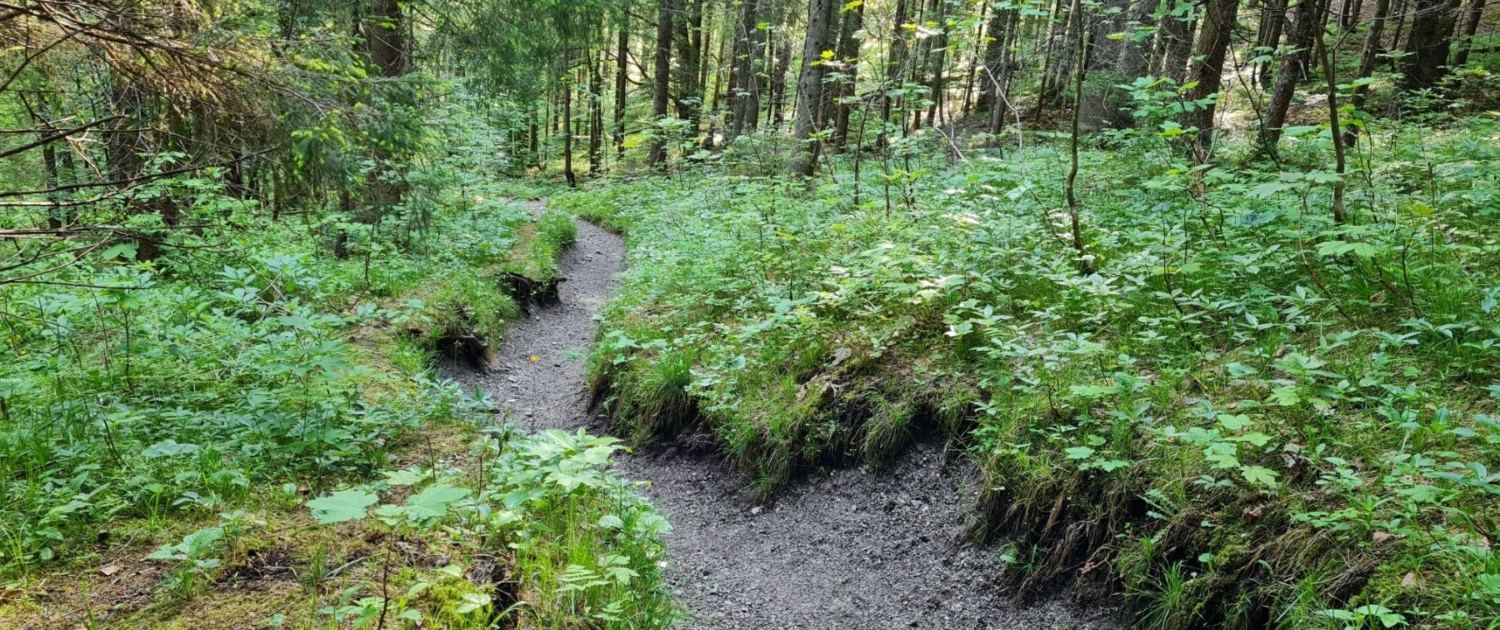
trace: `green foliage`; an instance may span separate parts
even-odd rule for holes
[[[843,160],[815,191],[741,175],[746,165],[711,166],[673,180],[629,182],[555,198],[553,203],[627,234],[633,263],[589,360],[595,395],[642,441],[700,421],[732,459],[768,493],[803,469],[829,462],[888,457],[936,417],[951,431],[985,473],[975,533],[1009,538],[1025,561],[1012,576],[1027,591],[1094,569],[1105,548],[1133,606],[1157,627],[1252,624],[1286,615],[1310,623],[1486,626],[1500,615],[1488,588],[1500,558],[1489,549],[1495,517],[1496,406],[1500,332],[1494,323],[1500,257],[1488,227],[1499,213],[1495,148],[1472,140],[1498,133],[1493,122],[1473,120],[1447,132],[1413,125],[1375,129],[1379,150],[1354,152],[1345,185],[1353,222],[1335,225],[1327,210],[1335,175],[1323,169],[1331,140],[1325,132],[1290,133],[1279,164],[1192,166],[1169,142],[1177,90],[1142,84],[1142,118],[1160,117],[1163,133],[1119,134],[1083,156],[1085,237],[1099,273],[1080,277],[1060,209],[1065,155],[1035,142],[1006,159],[982,152],[956,167],[913,154],[898,181],[871,156],[859,182]]]
[[[330,524],[365,518],[367,509],[379,501],[378,491],[426,484],[421,490],[368,512],[398,535],[441,534],[478,545],[478,554],[514,554],[514,572],[526,585],[520,600],[504,610],[491,610],[492,601],[466,600],[450,614],[474,620],[509,619],[537,627],[560,627],[582,620],[597,628],[666,628],[675,617],[662,576],[664,547],[660,538],[671,529],[630,484],[605,472],[612,454],[618,449],[617,440],[551,430],[524,437],[503,430],[482,441],[479,456],[485,458],[484,476],[477,481],[457,471],[404,470],[391,472],[368,490],[343,490],[307,503],[319,523]],[[327,610],[334,618],[359,620],[387,603],[383,597],[352,598],[349,604]],[[403,609],[414,610],[410,601],[402,601]]]

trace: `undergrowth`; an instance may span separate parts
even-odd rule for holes
[[[605,473],[613,442],[580,435],[521,436],[498,428],[491,405],[434,376],[442,354],[484,362],[521,306],[507,283],[508,275],[555,282],[557,256],[575,237],[572,217],[554,212],[534,218],[515,197],[547,191],[545,186],[492,182],[499,160],[486,119],[460,92],[441,104],[447,125],[430,131],[451,141],[406,175],[404,203],[387,222],[365,223],[336,210],[285,217],[257,211],[257,201],[233,195],[218,178],[161,178],[148,193],[191,200],[182,217],[212,228],[177,232],[159,256],[143,259],[132,243],[83,248],[80,263],[48,275],[48,282],[0,285],[0,626],[242,627],[247,621],[273,627],[577,627],[659,627],[673,618],[658,566],[664,521],[624,482]],[[336,521],[317,509],[332,498],[372,497],[383,494],[403,511],[376,510],[377,519],[324,531],[314,526],[304,503],[320,521]],[[37,217],[0,218],[0,228],[26,225]],[[242,600],[233,591],[247,582],[258,593]]]
[[[1329,216],[1328,140],[1309,127],[1273,165],[1232,144],[1214,169],[1191,168],[1163,134],[1122,135],[1082,154],[1084,239],[1098,273],[1080,275],[1059,185],[1067,169],[1066,151],[1028,136],[1024,151],[964,147],[968,160],[952,165],[943,138],[899,140],[893,153],[863,155],[863,178],[853,178],[852,157],[835,159],[814,187],[762,176],[745,138],[718,159],[674,178],[622,182],[556,198],[554,203],[626,234],[631,253],[623,290],[607,308],[589,362],[594,398],[613,412],[621,432],[645,443],[701,426],[766,496],[812,466],[890,459],[910,440],[935,432],[962,446],[983,472],[972,531],[1007,547],[1011,581],[1028,596],[1065,584],[1096,584],[1121,593],[1142,627],[1492,627],[1500,618],[1500,558],[1490,549],[1496,529],[1500,328],[1497,324],[1496,125],[1475,119],[1458,125],[1411,123],[1373,131],[1353,155],[1347,195],[1352,222],[1336,225]]]

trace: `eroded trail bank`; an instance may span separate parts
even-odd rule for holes
[[[668,541],[671,577],[678,599],[695,617],[686,627],[741,629],[826,629],[925,628],[953,630],[1110,627],[1103,611],[1087,611],[1058,602],[1018,608],[996,583],[1003,566],[997,550],[960,543],[960,526],[970,475],[962,468],[945,467],[935,447],[919,445],[890,469],[877,474],[863,469],[838,470],[795,486],[772,505],[751,508],[741,490],[743,481],[716,461],[667,448],[636,456],[622,456],[617,466],[625,477],[651,483],[646,493],[675,529]],[[580,221],[576,246],[561,257],[561,304],[535,310],[530,317],[511,325],[493,373],[463,377],[489,391],[506,416],[525,429],[593,427],[584,396],[583,354],[595,331],[594,313],[609,297],[615,275],[624,268],[625,248],[620,238],[588,223]]]

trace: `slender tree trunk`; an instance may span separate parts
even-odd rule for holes
[[[570,52],[564,52],[565,75],[561,86],[562,96],[562,105],[564,157],[564,176],[570,188],[576,188],[576,176],[573,166],[573,135],[572,94],[575,82],[573,78],[574,71],[570,66],[572,61]]]
[[[798,91],[797,110],[793,136],[796,143],[791,166],[793,173],[805,177],[812,177],[816,168],[819,144],[812,136],[818,131],[817,111],[823,86],[824,66],[821,62],[823,51],[829,49],[830,32],[837,0],[809,0],[807,28],[803,54],[803,64],[797,87]]]
[[[986,40],[986,30],[990,9],[988,5],[984,5],[974,28],[975,44],[971,49],[968,58],[968,68],[965,73],[965,84],[962,91],[962,101],[961,116],[966,117],[975,111],[976,103],[974,92],[975,83],[982,71],[980,55],[981,47],[977,44]]]
[[[629,41],[629,17],[626,16],[617,36],[615,88],[615,105],[613,114],[614,132],[614,141],[617,160],[624,158],[626,129],[625,118],[627,104]]]
[[[1087,29],[1080,0],[1073,0],[1071,13],[1072,19],[1077,22],[1072,30],[1078,36],[1075,41],[1077,66],[1073,74],[1075,95],[1071,118],[1070,157],[1070,169],[1065,182],[1065,197],[1068,205],[1070,222],[1070,232],[1081,274],[1088,275],[1094,273],[1095,269],[1092,258],[1088,253],[1083,237],[1081,227],[1080,206],[1076,192],[1076,182],[1079,170],[1080,114],[1083,108],[1082,99],[1084,82],[1087,69],[1085,49]]]
[[[948,41],[947,4],[946,0],[934,0],[936,12],[934,21],[939,29],[938,35],[933,37],[932,48],[929,55],[929,74],[931,78],[930,91],[932,103],[929,107],[927,119],[929,124],[935,126],[941,124],[941,120],[945,115],[945,107],[947,99],[946,73]]]
[[[1451,65],[1455,67],[1466,65],[1473,45],[1473,41],[1482,18],[1486,2],[1482,0],[1469,0],[1460,31],[1458,33],[1457,48]]]
[[[589,172],[591,177],[597,176],[602,167],[602,151],[604,127],[603,120],[603,99],[602,74],[601,66],[604,62],[602,57],[595,61],[590,53],[589,74],[589,110],[590,114],[589,135]]]
[[[1257,50],[1256,55],[1267,54],[1276,50],[1279,45],[1287,19],[1287,0],[1265,0],[1261,12],[1261,21],[1257,38]],[[1273,64],[1268,62],[1261,65],[1257,68],[1255,76],[1258,84],[1265,85],[1271,78]]]
[[[764,83],[760,78],[763,71],[765,43],[763,37],[765,32],[758,27],[761,13],[761,0],[744,0],[735,33],[734,54],[731,77],[731,113],[733,120],[731,138],[738,137],[748,131],[758,130],[760,104]]]
[[[1381,49],[1383,26],[1389,15],[1390,0],[1376,0],[1374,12],[1363,46],[1357,79],[1365,79],[1372,76]],[[1363,110],[1368,92],[1368,86],[1363,84],[1357,84],[1353,89],[1351,100],[1354,110]],[[1345,144],[1352,144],[1356,137],[1356,133],[1346,134]]]
[[[669,115],[672,62],[671,53],[674,31],[673,25],[676,8],[674,0],[659,0],[658,11],[653,93],[653,120],[657,122],[667,119]],[[663,130],[656,128],[651,145],[649,163],[654,168],[664,167],[667,155],[666,146],[667,139]]]
[[[999,60],[998,75],[986,79],[994,93],[994,101],[989,111],[989,125],[988,130],[990,134],[998,134],[1004,125],[1005,117],[1013,106],[1009,101],[1009,92],[1015,73],[1020,65],[1017,61],[1018,52],[1017,48],[1022,29],[1021,17],[1018,9],[1006,10],[1009,17],[1002,32],[1003,37]]]
[[[777,46],[774,57],[775,61],[771,89],[772,90],[770,108],[768,115],[768,124],[775,125],[785,121],[785,107],[793,49],[793,45],[789,38],[784,36],[782,42]],[[801,100],[803,93],[799,91],[796,99]]]
[[[1329,52],[1325,43],[1324,35],[1320,30],[1316,39],[1316,45],[1324,72],[1331,137],[1335,153],[1335,173],[1338,177],[1333,186],[1332,212],[1335,223],[1343,225],[1346,221],[1344,201],[1345,185],[1343,177],[1346,170],[1346,158],[1337,97],[1338,93],[1333,60],[1329,56]]]
[[[895,111],[898,100],[888,95],[890,91],[900,88],[907,52],[904,27],[908,20],[907,9],[907,0],[897,0],[893,21],[894,23],[892,38],[886,60],[885,77],[886,85],[883,90],[887,94],[881,98],[881,115],[883,123],[876,143],[883,145],[886,136],[885,125],[897,122],[893,116],[900,115],[900,123],[904,125],[905,117],[902,113]]]
[[[529,122],[529,152],[530,166],[540,166],[541,162],[540,155],[540,140],[539,125],[535,105],[533,104],[528,114]]]
[[[1192,79],[1197,85],[1186,97],[1192,102],[1219,96],[1225,59],[1235,23],[1239,0],[1205,0],[1205,10],[1194,56],[1195,64]],[[1216,104],[1209,104],[1185,113],[1182,120],[1183,127],[1196,127],[1198,131],[1195,137],[1194,151],[1199,163],[1205,159],[1212,144],[1212,133],[1215,123]]]
[[[1066,17],[1061,17],[1062,7],[1053,14],[1058,17],[1049,36],[1046,68],[1043,74],[1043,83],[1038,95],[1038,108],[1058,106],[1064,93],[1064,86],[1070,82],[1076,61],[1075,56],[1077,45],[1077,29],[1082,26],[1074,18],[1074,12],[1084,10],[1081,6],[1076,9],[1070,4],[1066,9]]]
[[[1386,50],[1404,50],[1403,40],[1402,37],[1405,31],[1408,11],[1408,0],[1396,0],[1394,7],[1393,13],[1396,17],[1396,23],[1393,30],[1390,46]],[[1390,68],[1395,71],[1400,69],[1400,59],[1392,55],[1390,63]]]
[[[1289,108],[1298,84],[1305,76],[1308,70],[1308,62],[1314,38],[1321,28],[1319,0],[1305,0],[1294,8],[1292,29],[1287,43],[1290,50],[1282,54],[1274,89],[1267,107],[1266,117],[1259,130],[1259,142],[1263,150],[1274,150],[1281,136]]]

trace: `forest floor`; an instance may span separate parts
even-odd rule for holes
[[[645,485],[645,494],[671,523],[675,531],[667,537],[669,574],[677,600],[691,617],[686,627],[745,629],[917,628],[972,629],[1106,628],[1115,626],[1106,608],[1087,609],[1058,599],[1023,607],[999,587],[1003,567],[999,548],[977,548],[963,540],[961,525],[974,474],[967,464],[945,465],[939,445],[919,444],[890,468],[877,472],[863,468],[826,471],[796,485],[769,505],[752,505],[742,479],[690,438],[619,457],[615,472]],[[467,386],[485,389],[500,407],[502,416],[524,430],[591,428],[604,433],[603,420],[590,414],[585,394],[583,357],[596,332],[595,314],[608,299],[625,264],[625,247],[620,237],[580,220],[576,246],[560,255],[561,304],[538,308],[512,325],[490,373],[456,374]]]

